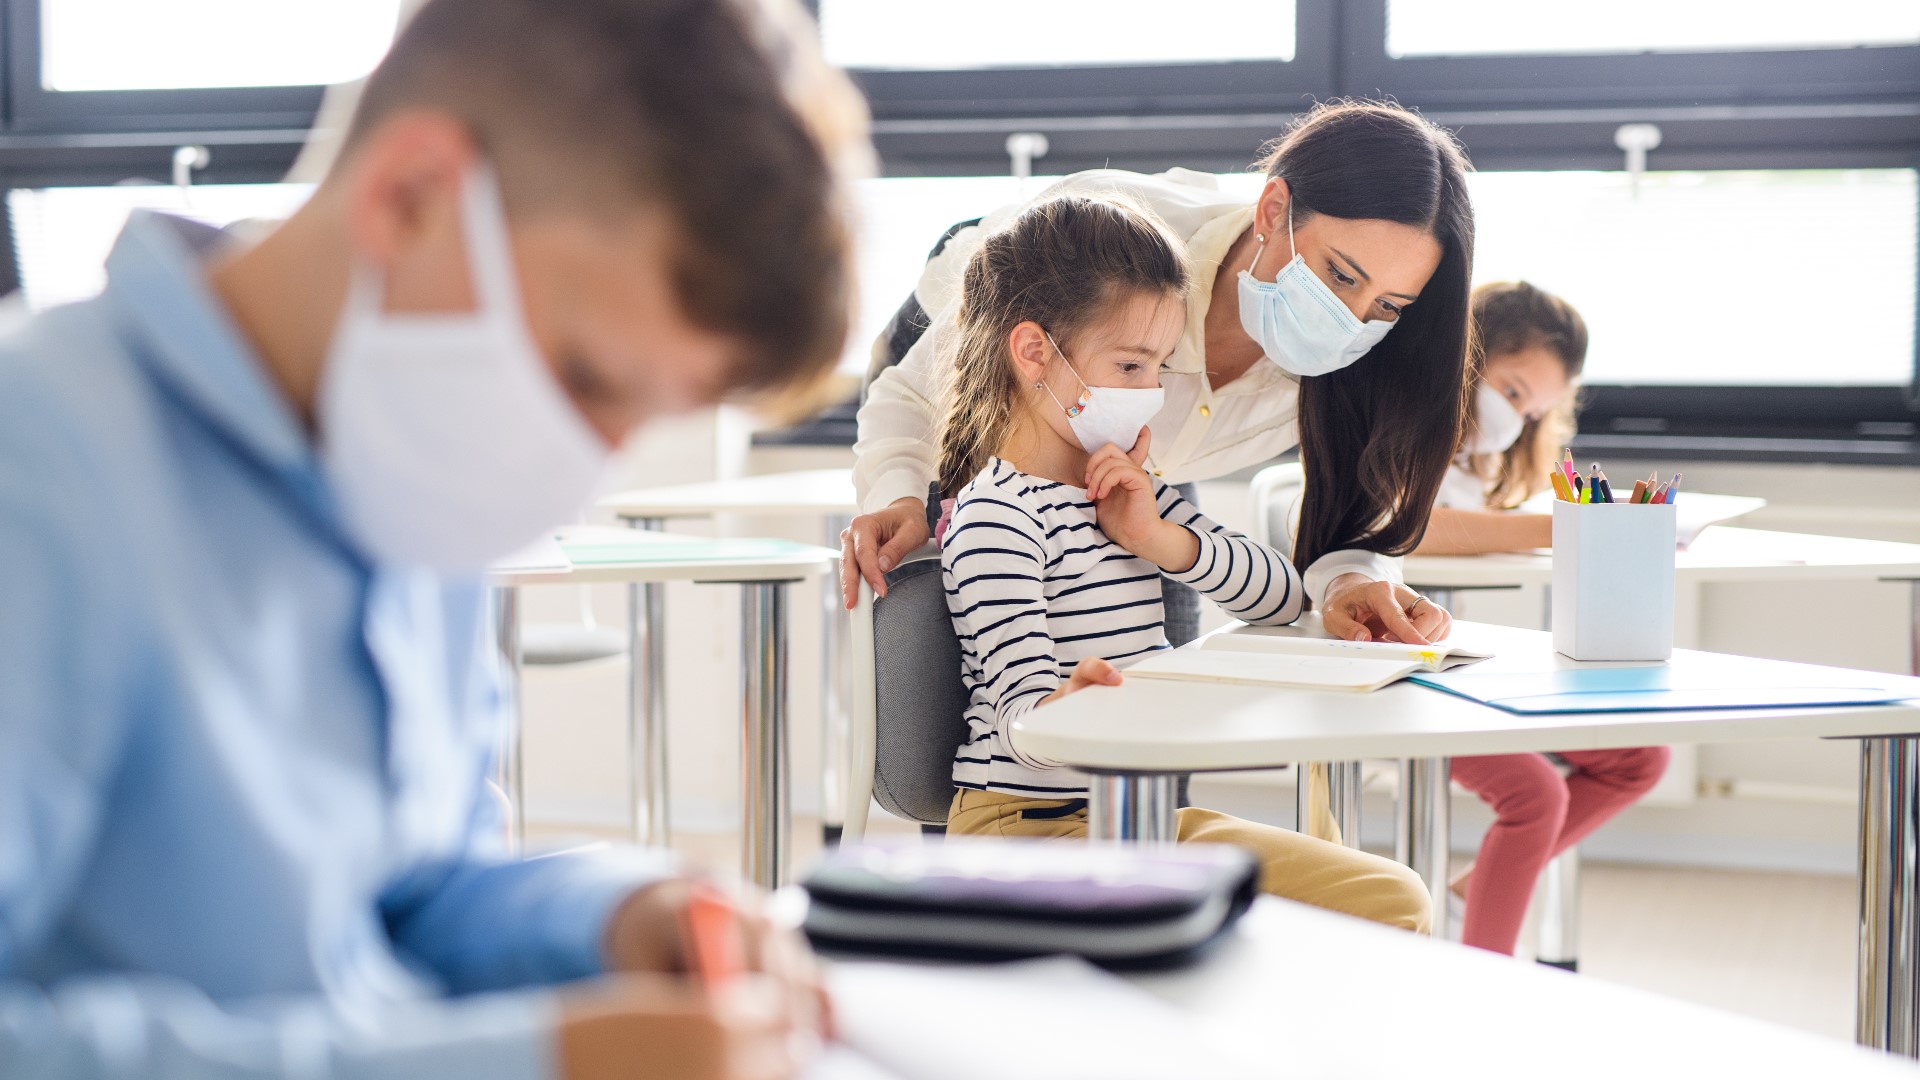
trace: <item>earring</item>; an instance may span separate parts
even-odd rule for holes
[[[1256,233],[1256,239],[1258,243],[1263,244],[1266,242],[1266,237],[1262,234]]]

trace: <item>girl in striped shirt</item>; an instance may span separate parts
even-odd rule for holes
[[[1012,722],[1033,708],[1090,685],[1118,685],[1123,667],[1168,646],[1163,627],[1161,575],[1187,584],[1248,623],[1281,624],[1297,619],[1305,600],[1298,573],[1280,554],[1212,522],[1150,473],[1148,422],[1160,406],[1160,368],[1183,334],[1189,273],[1182,248],[1150,212],[1113,198],[1067,195],[1036,204],[983,244],[965,268],[957,327],[951,342],[953,403],[942,432],[939,484],[956,501],[943,536],[943,574],[969,694],[969,739],[956,751],[950,832],[1001,836],[1085,837],[1085,776],[1020,749],[1009,737]],[[1426,928],[1430,902],[1420,878],[1396,863],[1294,832],[1195,807],[1179,810],[1180,840],[1239,844],[1259,856],[1265,891],[1407,928]]]

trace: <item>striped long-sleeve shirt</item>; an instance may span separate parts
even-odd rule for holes
[[[1009,738],[1012,722],[1067,680],[1078,661],[1097,656],[1122,667],[1169,646],[1164,632],[1160,568],[1118,546],[1100,531],[1087,491],[1020,472],[997,458],[959,493],[943,544],[943,575],[948,603],[962,647],[962,675],[969,692],[969,739],[956,752],[953,777],[957,786],[1039,797],[1075,798],[1085,794],[1085,775],[1017,750]],[[1235,617],[1254,624],[1289,624],[1303,609],[1303,591],[1296,571],[1281,554],[1208,520],[1173,489],[1154,481],[1160,517],[1191,530],[1199,541],[1199,556],[1189,570],[1166,575],[1198,590]]]

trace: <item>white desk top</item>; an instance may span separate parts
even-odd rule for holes
[[[1477,1076],[1594,1078],[1645,1077],[1914,1077],[1915,1066],[1843,1042],[1453,944],[1396,931],[1286,901],[1264,898],[1201,964],[1176,971],[1127,975],[1128,981],[1195,1017],[1207,1034],[1223,1043],[1262,1047],[1276,1077],[1385,1078]]]
[[[722,539],[683,536],[618,527],[578,526],[560,530],[556,535],[561,551],[569,557],[572,569],[558,572],[548,565],[501,563],[490,572],[495,585],[630,583],[688,581],[717,583],[798,580],[827,573],[837,562],[839,551],[784,540]]]
[[[706,517],[724,513],[750,513],[771,515],[854,514],[857,510],[851,469],[825,469],[750,476],[731,480],[626,491],[603,498],[598,505],[624,518],[685,518]]]
[[[1676,554],[1677,581],[1698,584],[1784,580],[1848,580],[1920,577],[1920,545],[1828,536],[1712,526],[1690,547]],[[1549,554],[1506,553],[1477,556],[1408,556],[1404,563],[1404,580],[1423,587],[1460,588],[1551,584],[1553,562]]]
[[[1093,687],[1034,710],[1013,726],[1022,750],[1080,767],[1116,771],[1200,771],[1273,767],[1303,761],[1455,756],[1781,738],[1884,735],[1920,732],[1920,701],[1897,706],[1814,707],[1518,716],[1443,692],[1403,682],[1372,693],[1329,692],[1137,678],[1117,687]],[[1549,633],[1457,621],[1453,641],[1496,653],[1473,671],[1524,671],[1581,666],[1553,652]],[[1689,651],[1676,650],[1674,663],[1685,663]],[[1301,624],[1317,633],[1317,621]]]

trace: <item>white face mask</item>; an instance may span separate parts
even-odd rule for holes
[[[1163,406],[1164,390],[1160,388],[1091,387],[1083,381],[1049,333],[1048,339],[1083,389],[1074,406],[1064,405],[1043,380],[1040,384],[1062,409],[1076,438],[1088,453],[1094,453],[1111,444],[1127,452],[1136,444],[1141,431]]]
[[[1360,321],[1309,267],[1294,247],[1290,203],[1288,210],[1288,239],[1294,258],[1268,283],[1252,277],[1251,266],[1238,275],[1239,316],[1243,329],[1263,348],[1266,357],[1294,376],[1307,377],[1327,374],[1351,365],[1388,334],[1396,323],[1382,320]],[[1265,247],[1263,240],[1252,262],[1256,266]]]
[[[448,571],[475,571],[535,540],[543,531],[573,520],[594,494],[611,454],[553,377],[526,328],[499,190],[491,170],[481,167],[465,177],[462,194],[463,231],[476,308],[464,313],[391,313],[383,310],[384,282],[379,270],[357,264],[326,361],[318,407],[321,459],[348,530],[369,557],[380,563]]]
[[[1503,453],[1517,441],[1524,430],[1526,419],[1500,391],[1483,378],[1476,388],[1473,428],[1469,433],[1464,449],[1471,454],[1490,454]]]

